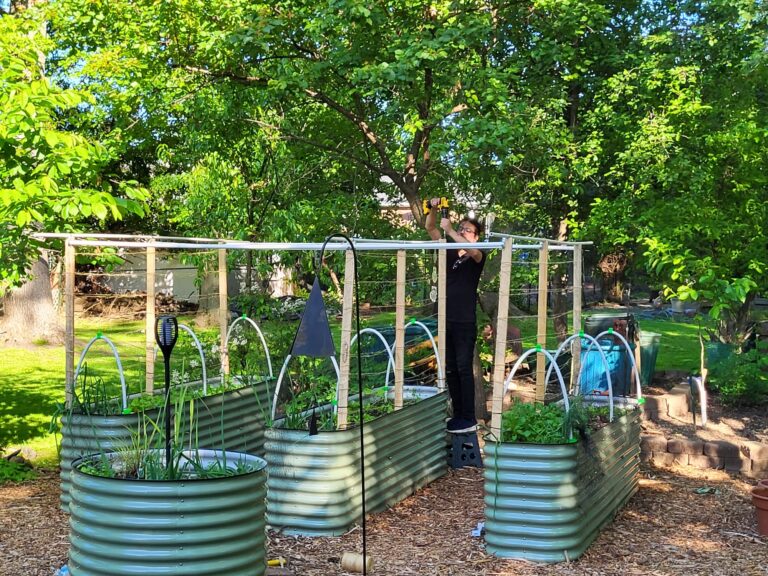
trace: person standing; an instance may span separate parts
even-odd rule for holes
[[[473,360],[477,329],[476,319],[477,289],[486,258],[485,251],[470,249],[448,249],[446,257],[447,270],[446,275],[446,377],[454,415],[447,421],[447,431],[454,433],[470,432],[476,430]],[[455,231],[449,218],[441,218],[439,226],[444,232],[448,242],[459,243],[474,243],[479,241],[482,230],[481,222],[473,218],[463,218]],[[441,233],[436,224],[440,198],[434,198],[429,201],[430,210],[426,217],[425,228],[431,239],[440,240]]]

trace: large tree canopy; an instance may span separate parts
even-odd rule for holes
[[[36,246],[27,233],[41,226],[48,231],[67,230],[86,220],[104,221],[110,218],[119,219],[127,212],[141,213],[142,191],[129,181],[115,180],[103,169],[114,158],[110,149],[95,139],[89,138],[67,129],[66,115],[89,105],[89,98],[79,91],[63,89],[52,83],[45,73],[45,54],[51,47],[42,31],[43,26],[30,10],[18,15],[0,17],[0,150],[0,260],[0,289],[20,284],[31,265],[39,256]]]
[[[709,298],[725,332],[739,331],[744,308],[765,284],[765,155],[766,105],[765,6],[756,0],[652,0],[535,0],[526,4],[468,0],[329,0],[223,1],[216,4],[178,0],[53,0],[46,8],[55,49],[48,52],[50,68],[58,84],[90,95],[55,112],[66,114],[68,136],[85,135],[91,158],[103,153],[99,169],[80,182],[97,182],[99,174],[112,173],[116,181],[135,179],[152,188],[148,220],[128,222],[134,228],[259,239],[314,238],[342,223],[352,232],[390,234],[375,214],[381,196],[406,199],[418,222],[421,198],[439,194],[485,206],[519,232],[598,239],[601,254],[622,251],[681,298]]]
[[[757,2],[716,2],[670,4],[669,20],[663,20],[645,35],[642,63],[613,77],[591,120],[593,129],[602,133],[606,152],[601,176],[604,190],[596,200],[590,218],[590,233],[606,245],[623,246],[645,262],[651,274],[667,287],[667,293],[685,299],[708,299],[713,305],[710,313],[719,323],[719,336],[729,342],[744,334],[750,302],[768,283],[768,190],[765,173],[768,158],[768,93],[765,40],[768,35],[767,13]]]

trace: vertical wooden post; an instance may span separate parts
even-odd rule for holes
[[[447,250],[438,250],[438,349],[439,363],[443,373],[438,376],[438,388],[441,392],[446,386],[445,372],[446,374],[446,333],[447,329],[446,320],[446,305],[447,301],[446,284],[447,272],[446,268],[447,264]],[[446,242],[443,238],[440,242]]]
[[[574,335],[578,335],[581,331],[582,327],[582,322],[583,276],[583,251],[581,245],[575,245],[573,253],[573,276],[572,280],[573,290],[572,330]],[[569,388],[572,392],[580,369],[581,340],[578,337],[572,341],[571,350],[572,355],[571,366],[571,376]]]
[[[343,295],[340,352],[340,375],[338,387],[337,426],[340,429],[346,428],[348,419],[348,412],[350,380],[350,371],[351,331],[353,313],[354,277],[354,254],[350,248],[345,254],[345,269]],[[358,336],[357,346],[362,346]],[[357,368],[354,373],[357,374]]]
[[[64,263],[65,283],[64,288],[65,294],[65,403],[67,408],[71,407],[75,387],[74,376],[75,367],[74,362],[75,331],[74,320],[75,263],[76,257],[76,248],[71,243],[68,237],[65,241]]]
[[[497,313],[493,379],[493,391],[491,425],[491,432],[497,439],[501,439],[501,418],[503,406],[504,390],[509,302],[509,297],[511,278],[512,247],[513,243],[511,237],[504,240],[499,276],[498,308]]]
[[[227,264],[227,251],[221,248],[218,252],[218,277],[219,299],[219,316],[220,338],[220,352],[222,376],[223,384],[230,372],[229,359],[226,339],[229,322],[228,291]]]
[[[394,352],[395,360],[394,372],[395,380],[395,393],[394,402],[395,410],[401,409],[403,405],[404,373],[405,337],[405,298],[406,276],[406,254],[405,250],[397,250],[396,297],[395,336],[395,348]]]
[[[146,248],[146,289],[145,350],[146,376],[145,387],[147,393],[152,393],[154,389],[155,357],[155,342],[154,335],[156,315],[155,300],[156,256],[156,249],[153,245]]]
[[[542,349],[546,349],[547,341],[547,318],[548,296],[548,265],[549,245],[548,241],[543,240],[539,252],[538,304],[537,343]],[[546,356],[541,352],[537,353],[536,388],[536,402],[543,402],[545,398],[546,386],[545,375],[546,377]]]

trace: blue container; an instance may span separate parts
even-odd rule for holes
[[[629,358],[629,353],[623,343],[614,343],[612,338],[598,341],[607,360],[614,396],[627,396],[630,389],[632,364]],[[606,367],[599,350],[594,346],[589,350],[591,341],[583,339],[581,345],[582,349],[580,358],[582,366],[582,371],[580,383],[581,394],[593,394],[608,393],[608,381]],[[630,343],[630,347],[634,348],[634,344]]]

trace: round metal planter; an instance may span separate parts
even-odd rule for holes
[[[131,447],[133,437],[137,434],[142,416],[138,414],[104,416],[72,413],[65,413],[61,419],[62,435],[60,449],[60,484],[61,488],[60,507],[65,512],[69,512],[71,481],[72,461],[89,454],[111,452]]]
[[[218,462],[233,470],[247,468],[251,471],[218,478],[185,478],[169,481],[154,481],[99,477],[86,474],[78,468],[79,460],[73,463],[70,510],[70,545],[69,567],[73,576],[190,576],[263,576],[266,571],[266,460],[245,453],[198,450],[187,454],[205,467]]]
[[[191,415],[189,402],[185,403],[183,414],[183,428],[186,432],[185,446],[194,441],[194,445],[263,456],[265,419],[269,397],[268,383],[260,382],[253,386],[244,386],[221,393],[195,399]],[[150,434],[153,427],[152,421],[157,422],[159,411],[155,409],[141,413],[123,414],[106,416],[75,413],[65,413],[61,419],[62,436],[60,458],[61,471],[60,476],[61,491],[60,506],[64,512],[69,512],[72,461],[84,455],[124,450],[131,447],[141,429]]]

